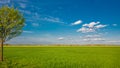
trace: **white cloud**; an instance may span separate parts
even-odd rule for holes
[[[24,30],[23,33],[34,33],[32,31],[28,31]]]
[[[117,26],[117,24],[112,24],[113,26]]]
[[[32,26],[36,26],[35,27],[39,26],[39,23],[32,23]]]
[[[87,38],[84,38],[83,41],[91,41]]]
[[[120,43],[120,40],[110,40],[112,41],[108,41],[106,42],[115,43]]]
[[[90,32],[94,32],[98,29],[106,27],[108,25],[103,25],[99,23],[101,22],[91,22],[88,24],[83,24],[81,28],[76,31],[79,32],[86,33]]]
[[[82,20],[79,20],[75,22],[70,25],[77,25],[82,23]]]
[[[94,38],[90,40],[97,41],[105,41],[105,39],[103,38]]]
[[[59,23],[64,24],[64,22],[59,18],[50,16],[46,16],[38,14],[37,12],[35,13],[34,14],[28,11],[23,12],[25,11],[22,12],[29,14],[33,14],[33,16],[32,17],[28,17],[27,20],[27,21],[32,22],[45,21],[51,23],[58,23],[61,24]],[[31,20],[34,19],[36,20]],[[33,23],[33,25],[34,25],[34,24]],[[36,25],[36,24],[35,23],[35,25]]]
[[[27,10],[20,10],[20,12],[27,14],[31,14],[31,12]]]
[[[56,17],[48,16],[50,17],[45,17],[40,20],[42,20],[51,22],[60,23],[65,23],[63,22],[58,18],[54,18]]]
[[[59,37],[58,40],[64,40],[64,37]]]
[[[102,24],[95,26],[97,29],[106,27],[108,25],[103,25]]]
[[[82,26],[92,28],[96,25],[100,23],[101,22],[92,22],[88,24],[85,24]]]
[[[101,37],[101,36],[96,34],[94,35],[87,35],[84,37],[88,38],[92,38]]]
[[[89,42],[96,42],[94,43],[98,42],[102,42],[106,39],[102,37],[103,36],[98,33],[97,34],[87,34],[86,36],[86,33],[83,37],[82,35],[82,40],[87,43],[87,42],[91,43]]]
[[[10,3],[10,0],[0,0],[0,3],[4,4],[9,3]]]
[[[87,33],[88,32],[95,32],[95,30],[91,28],[81,27],[83,28],[78,29],[77,32]]]
[[[99,35],[95,34],[96,35],[87,35],[83,37],[83,40],[86,41],[104,41],[106,40]]]

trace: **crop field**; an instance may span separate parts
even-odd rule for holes
[[[32,47],[27,46],[29,47],[22,47],[18,46],[20,47],[14,46],[16,47],[4,47],[4,61],[2,62],[0,62],[0,68],[120,68],[120,47],[113,47],[115,46],[109,47],[110,46],[105,47],[101,47],[97,46],[98,47],[90,46],[83,47],[81,46],[50,46],[52,47],[48,46]]]

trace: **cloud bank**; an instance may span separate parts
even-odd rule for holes
[[[79,32],[86,33],[90,32],[94,32],[98,30],[99,29],[106,27],[107,25],[100,24],[100,22],[91,22],[88,24],[83,24],[81,28],[76,31]]]

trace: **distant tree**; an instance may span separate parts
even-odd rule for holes
[[[13,8],[15,7],[2,6],[0,9],[0,61],[3,61],[3,48],[4,42],[5,42],[21,34],[23,26],[24,26],[24,22],[25,22],[23,15],[18,11],[18,9]]]

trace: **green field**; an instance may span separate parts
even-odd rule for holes
[[[64,46],[52,46],[54,47],[47,46],[43,46],[41,47],[4,47],[4,62],[0,62],[0,68],[120,68],[120,47],[98,47],[93,47],[88,46],[84,47],[80,46],[72,47],[74,46],[69,47],[71,46],[66,47]]]

